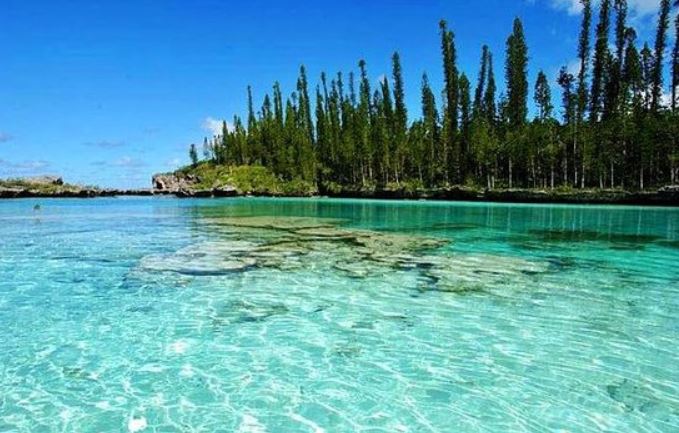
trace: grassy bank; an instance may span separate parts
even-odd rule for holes
[[[269,169],[259,166],[228,166],[216,165],[209,162],[205,162],[194,166],[187,166],[173,173],[179,178],[186,180],[191,184],[191,188],[197,191],[229,187],[233,188],[241,195],[302,196],[313,196],[318,194],[318,190],[314,184],[300,179],[284,180],[274,175]]]

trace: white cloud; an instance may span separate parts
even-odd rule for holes
[[[215,136],[222,135],[222,131],[223,125],[224,120],[211,117],[207,117],[202,124],[202,129],[210,132],[211,136]],[[232,126],[228,121],[226,124],[228,132],[233,130]]]
[[[555,8],[561,10],[565,10],[571,15],[576,15],[582,12],[582,6],[579,0],[550,0],[551,5]]]
[[[572,59],[567,65],[567,71],[571,74],[576,77],[580,74],[581,67],[581,63],[580,59]]]
[[[659,6],[659,0],[630,0],[628,3],[629,11],[631,18],[640,18],[657,13]],[[580,0],[547,0],[551,6],[557,9],[566,11],[571,15],[579,15],[582,11],[582,5]],[[597,0],[593,3],[598,4]],[[596,10],[594,14],[596,17]]]

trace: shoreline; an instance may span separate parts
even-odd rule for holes
[[[610,190],[556,191],[537,189],[488,190],[482,191],[467,188],[454,187],[427,191],[380,190],[376,191],[344,191],[332,193],[310,194],[290,194],[254,193],[220,189],[208,190],[185,190],[175,191],[144,189],[122,190],[115,189],[103,190],[84,189],[77,191],[66,191],[44,192],[26,190],[0,194],[0,200],[40,198],[64,199],[73,198],[139,197],[172,196],[182,199],[203,198],[265,197],[276,198],[322,198],[373,199],[399,201],[411,201],[415,200],[430,201],[511,203],[540,204],[625,205],[679,207],[679,188],[674,187],[655,191],[635,192]]]

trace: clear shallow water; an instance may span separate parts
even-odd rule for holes
[[[42,211],[32,211],[36,200],[0,201],[0,432],[544,432],[679,432],[679,209],[589,207],[255,199],[183,201],[168,199],[42,200]],[[279,216],[275,223],[262,217]]]

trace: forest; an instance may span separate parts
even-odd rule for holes
[[[218,166],[264,166],[283,181],[300,181],[315,185],[322,192],[349,186],[353,188],[432,188],[460,185],[491,189],[510,188],[609,188],[639,190],[678,182],[679,173],[679,41],[670,35],[679,33],[679,0],[661,0],[653,44],[639,42],[636,30],[629,25],[627,0],[601,0],[596,8],[591,0],[581,0],[583,9],[577,49],[579,68],[575,74],[564,66],[553,84],[541,69],[534,84],[529,81],[529,51],[521,19],[517,18],[507,39],[503,66],[499,66],[487,45],[481,48],[478,74],[474,83],[458,68],[455,35],[444,20],[439,23],[441,60],[444,86],[438,98],[425,73],[421,78],[421,113],[410,117],[405,101],[400,53],[393,53],[391,76],[372,88],[365,60],[359,60],[357,73],[322,75],[316,87],[310,86],[304,65],[300,69],[295,92],[284,99],[278,81],[264,98],[260,108],[256,110],[250,86],[247,90],[248,119],[235,116],[230,125],[224,122],[222,135],[204,139],[202,155],[206,163]],[[192,143],[189,155],[194,166],[200,163],[199,147]],[[499,95],[497,82],[503,78],[505,91]],[[535,109],[528,110],[531,96]]]

